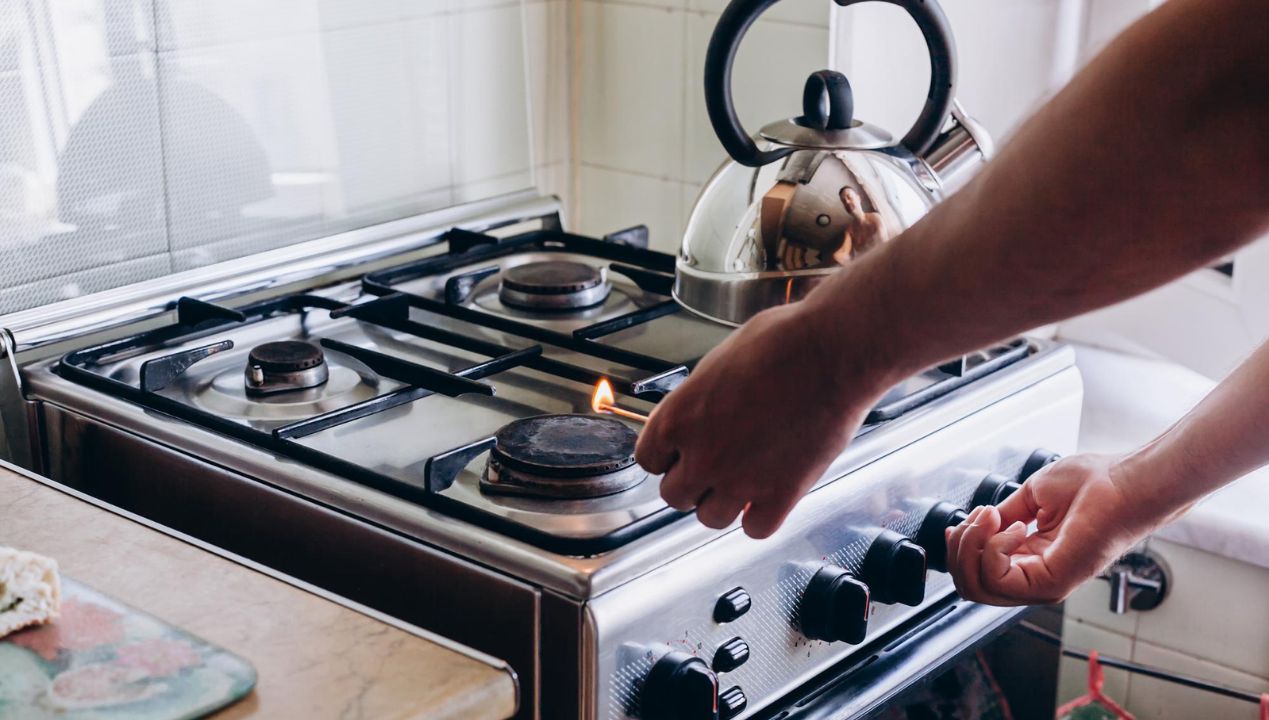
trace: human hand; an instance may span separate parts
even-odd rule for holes
[[[1124,458],[1118,456],[1082,455],[1066,458],[1036,474],[998,507],[985,506],[975,509],[961,526],[948,529],[948,566],[961,596],[972,601],[1001,606],[1041,604],[1060,602],[1087,580],[1099,574],[1158,524],[1160,520],[1134,501],[1126,490],[1128,484]],[[1037,523],[1034,532],[1027,531],[1029,522]]]
[[[726,528],[742,511],[744,532],[759,539],[775,532],[798,500],[817,481],[850,440],[878,396],[889,386],[881,371],[870,369],[858,358],[867,352],[836,353],[829,351],[825,335],[849,332],[841,316],[823,321],[805,302],[765,311],[753,318],[701,361],[688,379],[659,404],[639,439],[636,458],[651,473],[666,473],[661,484],[661,496],[673,507],[686,511],[695,507],[699,521],[712,528]]]

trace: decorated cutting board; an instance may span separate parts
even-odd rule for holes
[[[256,671],[247,661],[168,624],[62,576],[62,616],[54,623],[20,631],[0,640],[0,720],[181,720],[205,716],[246,696],[256,684]]]

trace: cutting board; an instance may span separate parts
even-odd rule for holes
[[[247,661],[175,627],[62,576],[62,616],[54,623],[20,631],[0,640],[0,720],[180,720],[202,717],[245,697],[256,684],[256,671]]]

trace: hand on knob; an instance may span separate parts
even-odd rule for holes
[[[1157,525],[1160,519],[1141,513],[1125,489],[1123,459],[1116,456],[1081,455],[1062,460],[1037,473],[998,507],[978,506],[963,524],[947,530],[948,565],[960,595],[968,600],[1005,606],[1060,602],[1085,581],[1099,573]],[[1035,521],[1034,532],[1027,526]]]

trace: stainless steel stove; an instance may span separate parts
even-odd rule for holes
[[[999,501],[1042,464],[1075,447],[1082,388],[1070,349],[1039,340],[1016,340],[913,377],[883,398],[856,439],[773,538],[754,542],[736,529],[710,531],[659,500],[658,480],[633,463],[634,424],[590,410],[596,383],[611,380],[623,405],[649,412],[729,330],[684,312],[669,297],[675,258],[645,249],[637,231],[599,239],[564,233],[550,200],[517,197],[437,214],[132,289],[111,306],[77,318],[72,306],[1,318],[17,362],[30,442],[33,464],[54,479],[508,660],[520,677],[524,718],[738,718],[815,712],[816,702],[865,711],[912,683],[914,661],[930,671],[1011,621],[1014,612],[958,604],[942,567],[942,530],[973,504]],[[861,677],[858,684],[825,683],[825,678]]]

